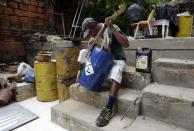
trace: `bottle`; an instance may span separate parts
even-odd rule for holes
[[[147,73],[151,73],[152,57],[152,49],[150,48],[138,48],[136,51],[136,71],[139,72]]]

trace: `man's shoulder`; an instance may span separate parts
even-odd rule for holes
[[[113,24],[113,28],[120,32],[121,32],[121,30],[117,25]],[[111,32],[111,31],[108,27],[108,31]]]

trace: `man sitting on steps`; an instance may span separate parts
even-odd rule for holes
[[[121,32],[118,26],[114,25],[113,26],[112,19],[109,17],[105,19],[105,21],[104,25],[105,25],[108,27],[103,34],[101,38],[107,42],[108,40],[108,45],[109,45],[108,49],[111,50],[112,55],[114,60],[112,68],[108,76],[108,80],[109,78],[112,82],[109,98],[107,103],[105,107],[104,106],[99,116],[96,121],[96,125],[99,126],[106,126],[109,122],[110,120],[113,116],[113,112],[112,110],[116,100],[121,82],[122,78],[122,73],[124,69],[126,60],[125,55],[123,49],[123,47],[127,48],[129,45],[128,40],[124,34],[122,33]],[[86,37],[90,38],[88,44],[88,46],[90,46],[94,39],[94,38],[103,27],[103,23],[98,23],[92,18],[85,18],[82,24],[82,30],[84,31],[84,35],[85,39]],[[99,43],[97,39],[97,47],[100,42]]]

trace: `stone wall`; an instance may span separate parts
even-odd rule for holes
[[[194,48],[193,44],[194,42],[194,38],[192,37],[187,37],[185,38],[160,39],[144,39],[134,40],[130,41],[130,45],[129,48],[125,48],[125,52],[127,59],[127,64],[131,66],[135,66],[136,58],[136,50],[140,47],[147,47],[152,49],[152,62],[157,59],[160,58],[168,58],[179,59],[194,60]]]

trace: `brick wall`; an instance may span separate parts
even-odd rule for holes
[[[0,0],[0,2],[2,2],[6,3],[6,7],[1,7],[0,5],[0,62],[3,62],[17,60],[25,60],[25,47],[27,44],[30,34],[37,32],[43,32],[47,30],[52,27],[53,22],[53,18],[51,15],[51,19],[47,14],[47,12],[53,12],[53,10],[51,9],[46,8],[44,1],[45,0]]]

